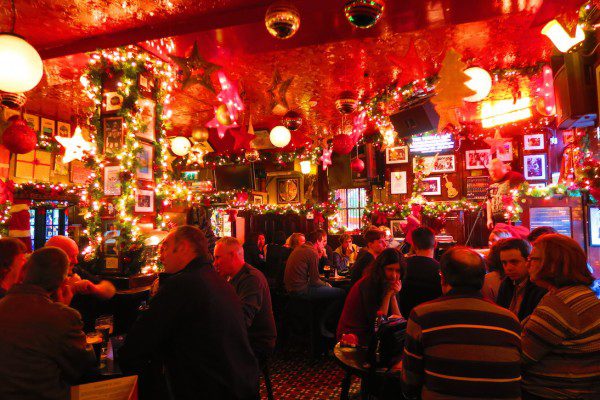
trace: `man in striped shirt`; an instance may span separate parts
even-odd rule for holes
[[[509,311],[483,299],[480,291],[483,284],[485,270],[483,261],[477,253],[467,247],[453,247],[441,257],[441,278],[443,297],[420,305],[413,309],[408,322],[403,361],[402,373],[405,398],[416,398],[420,393],[423,399],[519,399],[521,394],[520,387],[520,325],[518,319]]]

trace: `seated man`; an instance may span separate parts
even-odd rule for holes
[[[231,237],[225,237],[217,241],[214,252],[214,265],[219,274],[228,280],[232,285],[241,301],[251,346],[261,367],[265,364],[266,360],[272,353],[275,347],[276,339],[276,328],[273,314],[269,287],[265,277],[260,271],[244,261],[244,250],[238,239]]]
[[[402,315],[407,319],[414,307],[420,304],[437,298],[441,295],[440,268],[439,264],[434,258],[435,244],[436,246],[435,233],[430,228],[424,227],[419,227],[412,232],[413,248],[415,255],[407,258],[405,271],[402,271],[402,287],[399,293],[399,305]]]
[[[366,231],[367,232],[363,235],[367,246],[362,249],[357,257],[357,259],[352,268],[351,275],[351,282],[354,284],[363,277],[365,269],[379,256],[383,250],[387,248],[387,242],[385,239],[385,233],[375,227]]]
[[[258,395],[258,366],[250,346],[240,300],[231,285],[218,275],[212,265],[206,237],[200,229],[192,226],[180,226],[169,233],[161,245],[160,258],[165,270],[171,276],[162,283],[146,310],[133,325],[119,353],[119,363],[125,373],[140,374],[140,399],[256,399]],[[152,376],[158,370],[162,375]]]
[[[498,289],[497,304],[512,311],[518,318],[521,321],[531,314],[547,291],[531,282],[529,277],[529,273],[527,260],[531,251],[531,246],[527,241],[520,239],[512,238],[499,242],[498,250],[500,257],[501,263],[505,272],[505,276]]]
[[[454,247],[445,252],[441,259],[441,280],[444,296],[413,308],[407,326],[402,369],[405,397],[416,398],[419,394],[424,399],[446,399],[487,398],[520,399],[521,394],[520,381],[520,323],[512,313],[484,299],[480,293],[485,273],[484,262],[477,253],[467,247]]]
[[[340,236],[340,246],[335,249],[334,259],[340,261],[334,266],[341,272],[345,272],[351,266],[355,263],[359,252],[359,247],[352,243],[352,236],[345,233]]]
[[[58,248],[42,248],[32,253],[25,265],[23,283],[13,286],[0,302],[0,399],[50,399],[63,400],[69,398],[69,384],[80,378],[83,373],[94,365],[94,352],[86,350],[86,339],[82,329],[81,317],[77,311],[51,299],[54,293],[67,304],[71,295],[69,286],[65,284],[69,262],[67,254]]]

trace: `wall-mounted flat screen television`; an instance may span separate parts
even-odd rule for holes
[[[217,166],[215,170],[215,186],[218,191],[225,191],[240,190],[244,189],[251,190],[253,189],[253,184],[252,167],[249,165],[234,165],[232,166]]]

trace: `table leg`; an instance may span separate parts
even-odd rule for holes
[[[340,400],[348,400],[349,398],[349,391],[351,383],[352,375],[350,372],[346,372],[344,377],[342,381],[341,387]]]

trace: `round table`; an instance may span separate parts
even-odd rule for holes
[[[349,392],[352,376],[357,376],[362,380],[374,375],[386,378],[401,379],[401,369],[379,368],[373,370],[368,363],[368,350],[363,347],[352,348],[350,347],[342,347],[338,342],[334,348],[334,353],[336,360],[340,366],[344,369],[346,373],[342,381],[340,399],[345,400],[349,399]],[[368,398],[368,394],[363,384],[361,387],[361,398]]]

